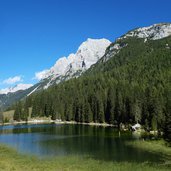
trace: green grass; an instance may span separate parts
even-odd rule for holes
[[[150,152],[154,153],[158,153],[158,154],[162,155],[165,160],[165,163],[170,166],[171,166],[171,147],[169,147],[167,146],[165,141],[163,140],[149,140],[143,141],[145,140],[138,140],[140,141],[135,141],[127,142],[126,144],[135,148],[137,148]]]
[[[139,140],[140,141],[135,141],[127,142],[127,145],[137,148],[141,148],[140,149],[152,152],[160,153],[167,156],[171,156],[171,147],[168,147],[165,142],[164,140]]]
[[[46,159],[40,159],[36,157],[28,155],[22,155],[18,153],[13,149],[10,148],[3,145],[0,145],[0,171],[59,171],[91,171],[166,171],[171,169],[168,166],[155,164],[141,163],[115,162],[99,161],[91,158],[85,157],[75,156],[61,157],[57,157]]]

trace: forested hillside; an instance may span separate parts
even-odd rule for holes
[[[171,96],[171,37],[158,40],[149,40],[144,43],[144,39],[136,38],[126,38],[117,40],[118,42],[127,45],[107,61],[107,62],[102,58],[98,63],[93,66],[83,75],[79,78],[70,80],[30,96],[23,102],[19,102],[16,106],[16,111],[14,117],[17,120],[23,119],[27,117],[28,107],[32,107],[32,117],[41,116],[52,116],[52,119],[73,120],[80,122],[104,122],[112,124],[129,123],[134,123],[139,122],[147,128],[150,128],[154,130],[158,129],[162,129],[165,124],[166,117],[170,117],[171,104],[169,103]],[[109,47],[106,53],[109,53]]]

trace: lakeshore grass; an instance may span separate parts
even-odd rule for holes
[[[71,171],[103,171],[133,171],[131,170],[138,171],[166,171],[171,169],[168,165],[164,165],[145,163],[139,163],[117,162],[112,162],[96,160],[88,157],[76,156],[59,157],[43,158],[41,159],[34,156],[20,154],[15,150],[4,145],[0,145],[0,171],[32,171]]]
[[[130,141],[126,143],[129,147],[130,146],[134,148],[136,148],[149,152],[156,153],[160,154],[163,158],[165,162],[165,166],[166,165],[171,168],[171,147],[168,146],[164,140],[140,140],[136,141]]]
[[[163,140],[139,140],[137,141],[130,141],[126,143],[127,145],[137,148],[148,151],[156,153],[159,153],[165,156],[170,156],[171,158],[171,147],[167,146],[166,142]]]

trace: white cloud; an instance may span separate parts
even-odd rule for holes
[[[25,90],[31,87],[32,86],[34,85],[31,84],[19,84],[13,87],[5,88],[0,90],[0,94],[6,94],[15,92],[21,90]]]
[[[49,74],[49,70],[45,69],[47,70],[39,71],[41,72],[36,72],[35,75],[34,79],[41,80],[47,78]]]
[[[22,82],[23,81],[21,76],[14,76],[16,77],[11,77],[3,81],[3,84],[14,84],[18,82]]]

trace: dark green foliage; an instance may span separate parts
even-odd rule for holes
[[[25,101],[24,105],[22,106],[24,106],[23,111],[23,115],[22,113],[21,119],[27,121],[29,116],[29,107],[31,107],[31,99],[29,96]]]
[[[3,115],[3,113],[0,108],[0,123],[2,123],[4,118]]]
[[[166,121],[164,127],[164,136],[165,140],[170,144],[171,147],[171,86],[169,87],[168,88],[165,95],[167,100],[166,101],[166,106],[165,110],[166,114]]]
[[[157,129],[157,121],[156,117],[158,117],[154,115],[152,118],[151,123],[152,130],[156,131]]]
[[[14,115],[14,120],[19,121],[21,121],[23,117],[23,112],[22,114],[23,109],[22,108],[22,104],[20,100],[17,104],[16,102],[16,105]]]
[[[32,113],[32,117],[41,116],[52,116],[53,119],[72,120],[79,122],[103,122],[120,125],[120,123],[126,124],[139,122],[144,125],[148,129],[154,129],[163,130],[166,123],[167,127],[166,132],[170,129],[170,124],[169,119],[165,119],[165,117],[170,118],[170,107],[168,103],[168,91],[171,86],[170,82],[171,78],[171,49],[166,48],[166,44],[171,45],[171,37],[159,40],[150,40],[144,43],[144,39],[131,38],[120,40],[120,43],[127,44],[120,52],[106,62],[105,63],[101,60],[80,77],[59,84],[44,91],[31,95],[32,100],[31,101],[33,109]]]
[[[166,120],[164,130],[164,138],[170,145],[171,147],[171,115],[168,114],[166,117]]]

